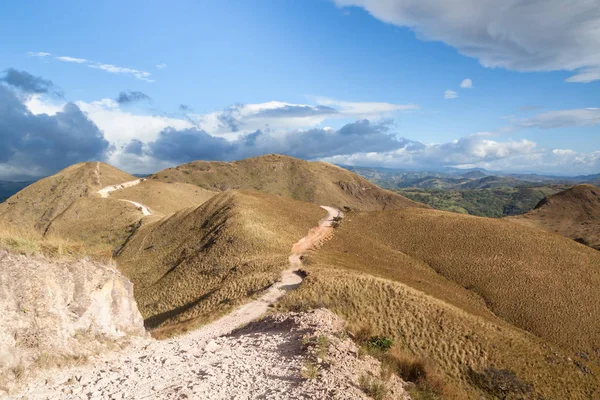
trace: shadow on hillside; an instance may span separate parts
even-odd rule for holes
[[[176,316],[189,310],[201,302],[207,299],[219,289],[213,289],[192,302],[165,312],[156,315],[148,318],[144,320],[144,325],[147,330],[151,330],[157,328],[164,322],[175,317]]]

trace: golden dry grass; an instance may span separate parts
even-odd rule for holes
[[[91,197],[74,200],[69,207],[52,221],[46,230],[45,236],[61,237],[68,240],[86,243],[92,246],[97,244],[106,245],[114,250],[118,249],[137,228],[143,215],[133,204],[109,198]]]
[[[345,207],[362,210],[377,210],[416,206],[427,207],[395,193],[380,188],[354,173],[329,163],[317,162],[310,162],[286,156],[276,155],[267,155],[229,163],[197,161],[160,171],[149,178],[166,182],[183,182],[193,184],[209,190],[223,191],[230,189],[251,189],[313,203],[337,207],[341,209]]]
[[[315,205],[253,191],[229,191],[215,196],[199,207],[183,210],[169,217],[141,227],[128,243],[117,259],[119,268],[133,283],[138,306],[149,328],[154,328],[182,324],[189,326],[207,321],[266,288],[280,277],[280,272],[289,264],[287,259],[293,244],[306,234],[326,213]],[[163,336],[176,331],[169,327],[168,334],[163,330]]]
[[[461,215],[439,211],[418,209],[407,209],[385,212],[351,213],[336,232],[336,236],[318,256],[320,261],[370,273],[403,282],[477,315],[490,315],[487,309],[510,323],[575,352],[585,352],[598,362],[600,342],[600,253],[557,235],[534,229],[516,226],[506,221]]]
[[[145,205],[153,212],[168,215],[186,208],[198,206],[214,196],[217,192],[210,191],[197,186],[184,183],[166,183],[148,179],[135,186],[113,192],[110,196],[111,199],[124,199],[133,201]]]
[[[106,261],[112,259],[112,250],[110,246],[100,243],[93,245],[86,243],[70,240],[52,235],[48,235],[44,237],[37,231],[31,228],[16,227],[8,225],[4,225],[0,227],[0,249],[7,250],[16,254],[31,255],[43,255],[50,258],[73,260],[81,259],[86,257],[98,261]]]
[[[533,210],[523,215],[506,219],[526,226],[534,227],[557,233],[591,247],[600,250],[600,188],[587,184],[582,184],[556,194],[545,199]]]
[[[0,204],[0,223],[10,225],[26,227],[33,227],[43,233],[53,220],[62,213],[76,200],[83,197],[96,196],[96,192],[102,187],[136,179],[134,177],[104,163],[89,162],[73,165],[52,176],[43,179],[27,187]],[[98,166],[99,173],[95,174]]]
[[[471,394],[470,370],[479,371],[492,367],[513,372],[546,398],[593,398],[600,395],[598,378],[585,372],[587,367],[598,376],[600,313],[600,253],[557,235],[534,229],[515,226],[509,222],[414,208],[381,212],[348,212],[332,240],[308,259],[308,277],[298,291],[291,293],[284,299],[281,307],[288,309],[325,306],[340,314],[352,324],[372,324],[378,333],[392,337],[414,355],[433,360],[461,388]]]
[[[523,381],[533,386],[531,398],[538,396],[549,399],[580,399],[595,398],[600,395],[597,378],[593,375],[583,373],[558,347],[551,346],[534,336],[498,319],[488,319],[468,313],[461,309],[400,283],[341,268],[336,265],[315,264],[307,267],[308,276],[299,289],[286,295],[277,307],[281,310],[303,310],[312,308],[325,307],[345,318],[351,326],[371,325],[374,333],[394,338],[399,349],[418,358],[429,360],[437,369],[445,374],[447,387],[444,393],[445,398],[481,398],[481,391],[472,385],[470,378],[472,371],[483,371],[490,366],[512,371]]]

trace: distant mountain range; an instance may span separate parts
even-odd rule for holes
[[[600,185],[600,174],[573,176],[562,176],[531,174],[525,174],[505,173],[497,171],[490,171],[483,169],[467,169],[447,168],[441,171],[417,171],[369,167],[342,166],[368,179],[380,186],[389,189],[416,188],[431,190],[464,189],[483,189],[501,187],[507,187],[534,186],[538,184],[574,184],[584,183]]]

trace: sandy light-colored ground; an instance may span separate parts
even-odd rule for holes
[[[329,215],[293,246],[290,258],[290,268],[283,272],[281,280],[272,286],[258,299],[248,303],[220,319],[189,334],[163,341],[145,339],[137,341],[124,352],[107,354],[98,358],[90,365],[47,373],[28,385],[23,392],[10,398],[45,399],[71,399],[82,398],[133,399],[156,398],[172,399],[195,398],[199,399],[302,398],[329,398],[352,399],[367,398],[359,386],[360,377],[365,375],[378,380],[380,368],[379,362],[369,357],[358,357],[358,350],[352,341],[343,336],[344,322],[328,311],[322,310],[299,314],[293,313],[271,316],[257,322],[253,322],[266,313],[270,305],[301,283],[302,277],[296,272],[301,265],[303,256],[329,238],[333,234],[332,220],[342,214],[337,209],[324,207]],[[402,381],[392,376],[386,383],[387,392],[394,398],[407,398]],[[316,352],[316,342],[325,343]]]

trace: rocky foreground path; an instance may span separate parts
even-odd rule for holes
[[[302,255],[319,245],[333,233],[332,220],[342,214],[334,208],[323,207],[329,214],[293,247],[290,257],[290,268],[282,273],[282,279],[266,291],[262,296],[220,319],[186,335],[162,341],[147,339],[135,341],[126,350],[98,357],[88,365],[44,373],[12,399],[306,399],[323,398],[356,399],[367,398],[359,386],[360,376],[368,376],[378,380],[380,370],[379,363],[370,357],[359,357],[356,345],[344,336],[344,322],[327,310],[317,310],[309,313],[272,315],[260,320],[270,306],[289,290],[296,288],[303,279],[295,272],[301,265]],[[392,398],[408,398],[399,379],[392,377],[386,384]]]

